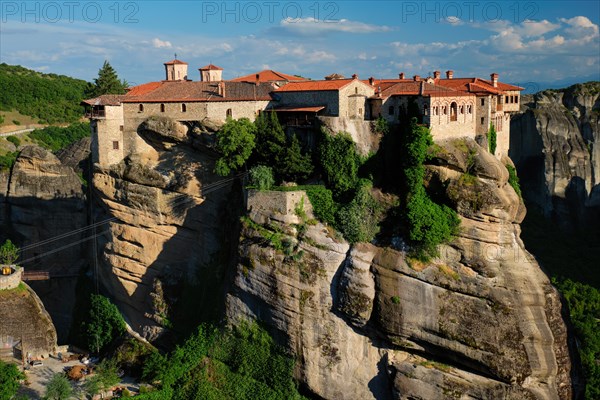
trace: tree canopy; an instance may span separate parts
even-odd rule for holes
[[[101,295],[92,294],[88,318],[83,327],[84,331],[83,335],[87,340],[87,345],[89,349],[94,351],[99,352],[107,345],[120,336],[125,332],[125,324],[124,320],[116,306],[111,303],[109,299]]]
[[[111,66],[109,62],[105,60],[103,65],[98,72],[98,77],[94,79],[94,85],[88,93],[90,97],[95,97],[106,94],[124,94],[129,85],[126,81],[120,80],[115,69]]]
[[[25,378],[16,365],[6,363],[0,360],[0,400],[10,400],[17,393],[19,386],[19,380]]]
[[[70,398],[73,393],[73,389],[70,383],[66,377],[63,373],[56,373],[49,381],[46,387],[46,395],[44,396],[44,400],[65,400]]]
[[[0,263],[9,265],[15,263],[19,256],[20,249],[9,240],[11,239],[7,239],[4,244],[0,248]]]
[[[229,118],[223,126],[217,133],[217,149],[222,155],[216,164],[215,172],[222,176],[228,175],[232,170],[236,170],[245,165],[255,146],[255,142],[256,126],[247,118],[243,118],[236,120]]]

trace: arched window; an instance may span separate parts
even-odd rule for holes
[[[165,112],[165,106],[166,105],[162,104],[160,106],[160,112]]]
[[[181,104],[181,110],[182,112],[186,112],[187,111],[187,107],[186,104]]]
[[[442,115],[447,115],[447,106],[445,105],[443,106],[442,107]]]
[[[462,105],[459,107],[459,111],[461,115],[464,114],[464,105]]]
[[[232,118],[232,109],[230,108],[226,110],[226,118]]]
[[[435,106],[433,109],[433,115],[439,115],[439,110],[438,106]]]
[[[144,106],[143,104],[139,104],[139,112],[143,112],[144,110]]]
[[[467,106],[467,114],[472,114],[472,106],[473,105],[469,104]]]
[[[457,121],[457,104],[456,102],[452,102],[450,106],[450,121]]]

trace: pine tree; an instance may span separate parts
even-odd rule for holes
[[[91,89],[91,93],[89,93],[89,97],[96,97],[105,94],[124,94],[129,84],[124,80],[122,82],[118,77],[117,73],[107,60],[105,61],[98,73],[98,77],[94,79],[94,84]]]

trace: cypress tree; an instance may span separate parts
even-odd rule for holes
[[[94,84],[89,95],[91,97],[95,97],[106,94],[125,94],[128,83],[124,80],[120,80],[116,72],[109,62],[105,61],[98,73],[98,77],[94,79]]]

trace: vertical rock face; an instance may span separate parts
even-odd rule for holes
[[[308,390],[326,399],[445,399],[462,398],[485,399],[568,399],[572,395],[567,337],[558,294],[521,241],[519,224],[525,213],[523,203],[508,182],[508,172],[503,165],[474,142],[469,140],[442,143],[433,164],[428,167],[429,186],[454,204],[461,217],[461,232],[453,242],[440,248],[440,257],[426,263],[410,258],[402,251],[370,244],[349,245],[320,223],[312,225],[300,220],[294,223],[267,209],[251,209],[240,238],[240,259],[233,288],[227,299],[227,313],[230,320],[256,318],[264,322],[298,359],[298,375]]]
[[[2,240],[9,238],[24,249],[20,260],[26,271],[39,270],[50,272],[54,276],[77,276],[86,259],[86,242],[81,241],[89,231],[80,231],[87,223],[85,197],[81,180],[71,166],[63,164],[55,155],[40,147],[27,145],[20,153],[11,171],[0,172],[0,219]],[[57,327],[60,341],[66,341],[71,321],[72,309],[74,301],[75,278],[61,278],[51,282],[32,282],[32,286],[43,300]],[[65,155],[72,154],[66,150]],[[72,161],[78,158],[71,156]]]
[[[108,169],[95,169],[93,178],[96,221],[107,221],[96,229],[100,235],[98,243],[99,273],[102,285],[106,287],[133,328],[150,340],[158,338],[172,319],[175,310],[179,305],[184,287],[202,285],[209,276],[222,275],[231,235],[228,215],[239,209],[237,197],[230,194],[233,179],[224,179],[213,174],[215,157],[209,150],[197,151],[191,147],[183,126],[172,121],[150,121],[141,125],[142,137],[153,147],[145,153],[129,157],[123,162]],[[198,288],[194,294],[195,309],[208,308],[211,300]]]
[[[573,224],[584,223],[591,216],[597,215],[600,204],[600,128],[600,82],[590,82],[585,84],[580,84],[558,91],[544,91],[531,96],[524,96],[521,106],[521,113],[511,120],[511,146],[509,154],[514,161],[523,183],[524,194],[527,199],[541,208],[546,216],[553,216],[560,220]]]

